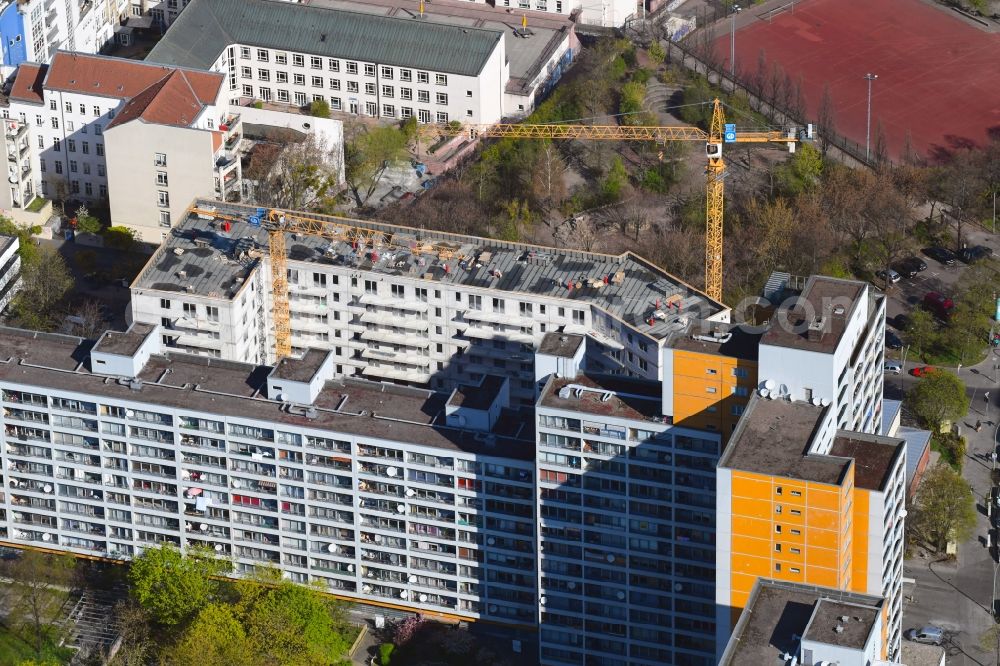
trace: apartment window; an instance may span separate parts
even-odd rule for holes
[[[431,119],[431,115],[429,110],[423,109],[418,109],[418,121],[421,123],[430,123]]]
[[[61,151],[61,142],[60,138],[57,137],[53,139],[53,147],[54,151],[59,152]]]
[[[43,117],[40,115],[36,115],[36,125],[38,126],[42,126],[43,124]]]
[[[352,93],[357,93],[359,90],[359,85],[357,81],[346,81],[346,88],[347,92]]]
[[[86,175],[90,175],[91,171],[91,166],[89,163],[85,162],[83,165],[83,174]]]
[[[413,116],[413,109],[410,107],[401,107],[400,111],[400,115],[402,119],[407,119]]]
[[[101,126],[95,124],[94,127],[94,134],[98,136],[102,135],[103,131]]]
[[[161,297],[160,301],[160,305],[161,309],[165,309],[169,310],[171,307],[171,301],[168,299],[162,299]]]
[[[791,573],[796,574],[800,573],[800,569],[795,567],[790,567],[790,569],[789,569]]]
[[[304,56],[300,54],[293,54],[292,59],[293,66],[298,67],[304,67]]]
[[[79,182],[78,180],[74,180],[72,181],[71,182],[71,193],[75,194],[79,194],[80,192],[80,187]]]
[[[287,72],[280,71],[275,72],[276,76],[276,83],[288,83],[288,76]]]
[[[779,486],[775,488],[775,493],[778,495],[782,495],[783,493],[783,488]]]
[[[376,93],[375,83],[371,82],[365,82],[365,94],[370,95],[375,95]]]
[[[106,199],[108,195],[108,193],[107,186],[103,184],[99,184],[99,196]]]
[[[346,73],[351,74],[358,74],[358,66],[356,62],[348,61],[346,63]]]
[[[58,118],[53,117],[52,119],[51,117],[51,125],[53,129],[59,129],[59,122]]]
[[[44,137],[40,135],[37,138],[38,149],[39,148],[44,148]]]
[[[63,165],[62,161],[58,160],[56,160],[54,164],[55,164],[55,173],[58,174],[62,174],[63,172]]]
[[[106,175],[105,166],[102,164],[98,164],[98,176],[103,177],[107,176]]]
[[[382,96],[388,98],[394,98],[394,90],[393,86],[383,85],[382,88]]]
[[[447,85],[447,75],[439,73],[435,75],[436,85]]]
[[[65,112],[68,113],[72,113],[72,103],[68,101],[67,100],[64,104]]]
[[[259,96],[262,101],[266,102],[270,101],[272,96],[271,93],[271,89],[266,87],[259,87]]]
[[[251,49],[248,47],[241,47],[240,52],[241,58],[246,59],[251,59]]]
[[[797,497],[801,497],[802,494],[801,491],[798,491],[794,490],[790,492],[791,495]]]
[[[161,167],[165,167],[167,164],[167,156],[162,153],[155,153],[154,158],[154,166]]]
[[[412,88],[400,88],[400,95],[401,99],[406,100],[412,100]]]
[[[394,105],[384,104],[382,106],[382,114],[384,117],[393,118],[395,117],[395,109]]]
[[[46,162],[44,159],[40,159],[39,163],[41,172],[44,173],[47,171]]]
[[[776,563],[775,566],[775,570],[776,572],[780,572],[781,570],[781,565],[780,563]]]
[[[78,171],[78,165],[77,161],[73,160],[69,160],[69,167],[70,173],[77,173]]]
[[[294,98],[295,104],[299,106],[304,106],[306,102],[306,96],[304,92],[294,92]]]
[[[467,90],[466,92],[466,96],[467,98],[471,98],[473,95],[473,94],[472,90]]]
[[[446,105],[448,102],[448,94],[439,92],[436,95],[436,103],[442,105]]]
[[[156,174],[156,184],[160,186],[168,186],[168,180],[167,173],[163,171],[158,171]]]
[[[75,126],[73,122],[74,121],[67,121],[66,124],[66,130],[69,132],[74,132],[75,130]]]
[[[313,76],[311,79],[312,86],[318,88],[323,88],[324,84],[323,81],[323,77],[319,76]]]
[[[76,152],[76,143],[74,139],[67,139],[67,148],[68,152]]]
[[[218,307],[214,306],[206,306],[206,315],[208,320],[214,322],[219,322],[219,311]]]
[[[417,71],[417,82],[424,84],[429,83],[429,76],[428,72]]]
[[[196,304],[190,303],[182,303],[183,312],[185,316],[196,317],[197,312],[197,308]]]
[[[323,65],[322,58],[317,56],[311,56],[310,59],[310,67],[313,69],[322,69]]]
[[[338,72],[340,71],[340,60],[331,58],[328,61],[328,67],[329,71]]]
[[[289,94],[287,90],[283,89],[277,89],[276,94],[278,102],[283,102],[287,103],[289,100]]]
[[[330,99],[331,109],[334,110],[342,110],[342,103],[340,97],[334,97]]]
[[[329,87],[333,90],[337,91],[341,90],[341,83],[339,79],[329,78]]]
[[[58,109],[57,103],[55,99],[51,99],[49,104],[49,108],[54,111]]]
[[[257,49],[257,60],[260,62],[269,62],[269,52],[265,49]]]
[[[258,79],[263,82],[270,82],[270,71],[261,67],[258,71]]]
[[[242,66],[241,69],[241,76],[244,78],[252,78],[252,68],[248,66]]]
[[[779,542],[778,544],[775,544],[775,552],[781,552],[782,548],[782,546]]]
[[[169,196],[168,192],[164,191],[158,191],[157,196],[158,194],[158,206],[165,207],[169,206]]]
[[[101,114],[100,107],[96,105],[95,104],[92,108],[93,114],[95,117],[99,117]]]
[[[242,87],[242,92],[243,96],[248,97],[253,97],[253,86],[244,84]]]
[[[801,554],[801,550],[799,548],[794,547],[790,548],[790,554],[797,554],[795,555]]]
[[[377,116],[378,112],[378,105],[374,102],[366,102],[365,107],[365,112],[367,116],[372,117]]]
[[[429,91],[423,90],[418,90],[417,93],[418,102],[429,103]]]
[[[281,65],[287,65],[287,53],[277,52],[275,54],[275,63]]]
[[[303,86],[305,85],[305,74],[293,74],[293,81],[294,85],[298,85]]]
[[[159,211],[159,226],[169,228],[171,225],[171,220],[169,211]],[[163,307],[169,308],[169,301],[161,300],[161,308]],[[162,305],[165,301],[167,303],[166,307]]]
[[[374,64],[364,64],[364,72],[365,76],[369,76],[374,77],[376,74],[376,68]]]

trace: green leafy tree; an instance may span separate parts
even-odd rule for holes
[[[77,231],[85,233],[96,234],[101,233],[102,225],[98,218],[90,214],[88,209],[82,205],[76,211],[76,227]]]
[[[325,99],[318,99],[312,101],[309,108],[309,112],[311,116],[322,118],[329,118],[331,111],[329,104]]]
[[[935,348],[938,338],[938,330],[933,316],[924,309],[916,309],[909,315],[910,319],[906,331],[908,340],[919,355],[929,352]]]
[[[628,176],[621,158],[616,156],[613,160],[607,173],[601,185],[601,194],[604,203],[611,203],[619,201],[623,198],[625,189],[628,185]]]
[[[341,662],[350,646],[345,618],[342,610],[315,590],[286,581],[274,587],[264,587],[262,593],[255,596],[249,604],[241,603],[247,633],[259,652],[253,663],[276,664],[296,664],[322,666]]]
[[[73,285],[73,279],[64,259],[57,251],[49,247],[37,248],[37,258],[22,265],[22,288],[15,297],[13,303],[15,312],[20,324],[25,327],[40,330],[53,330],[58,322],[59,306]]]
[[[358,207],[365,206],[377,187],[386,170],[393,164],[404,159],[407,154],[407,137],[400,129],[390,126],[367,127],[345,145],[345,157],[346,179]]]
[[[939,369],[922,377],[913,389],[907,394],[905,399],[908,406],[923,422],[927,427],[938,433],[946,421],[953,421],[965,415],[969,408],[969,400],[963,382],[955,375],[947,371]]]
[[[54,555],[25,550],[12,564],[9,570],[14,596],[12,618],[22,618],[24,626],[31,632],[36,656],[42,659],[48,658],[43,654],[50,639],[53,623],[59,618],[75,573],[76,560],[70,555]]]
[[[257,652],[246,632],[237,611],[236,607],[226,604],[211,603],[200,610],[188,628],[184,632],[178,642],[167,651],[164,661],[167,666],[230,666],[238,664],[258,664],[267,663],[257,659]],[[274,663],[298,663],[296,662],[270,662]]]
[[[659,40],[654,40],[650,45],[648,51],[648,55],[651,62],[656,65],[661,65],[664,61],[666,56],[666,52]]]
[[[138,241],[138,232],[132,228],[118,225],[109,227],[104,231],[104,242],[107,247],[124,251],[132,251]]]
[[[963,542],[972,535],[976,522],[975,499],[968,484],[959,473],[946,464],[940,462],[927,472],[920,484],[914,503],[914,512],[911,529],[930,546],[939,552],[944,551],[949,541]]]
[[[808,143],[803,143],[797,146],[796,152],[787,162],[776,169],[776,176],[778,184],[781,190],[790,195],[796,195],[810,189],[819,182],[823,169],[823,160],[821,152]]]
[[[23,266],[28,264],[37,262],[39,251],[34,239],[33,235],[41,232],[41,227],[37,226],[25,226],[19,225],[9,218],[0,216],[0,235],[17,237],[19,241],[19,248],[18,252],[21,258]]]
[[[215,597],[219,583],[211,577],[227,573],[231,567],[228,562],[216,558],[210,553],[196,549],[189,550],[186,556],[173,545],[162,543],[156,548],[148,549],[132,561],[129,572],[132,593],[138,603],[149,612],[153,619],[163,625],[177,625],[186,621]]]

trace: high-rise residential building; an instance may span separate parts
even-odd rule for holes
[[[721,355],[743,353],[728,335],[728,309],[633,253],[611,255],[565,250],[319,215],[312,217],[331,231],[353,228],[378,235],[377,245],[320,236],[286,234],[292,355],[311,347],[333,350],[338,373],[422,385],[445,391],[457,383],[478,383],[487,373],[509,376],[512,403],[533,406],[542,378],[536,377],[533,353],[549,331],[588,336],[586,366],[589,372],[630,376],[662,382],[672,346],[692,350],[676,365],[681,376],[704,364],[703,398],[697,403],[687,401],[687,381],[680,378],[664,383],[669,416],[674,399],[683,406],[685,418],[695,419],[695,403],[705,409],[702,426],[719,430],[729,425],[741,393],[754,386],[751,360],[718,360],[709,347],[719,347]],[[132,320],[163,326],[164,343],[170,348],[230,360],[272,363],[275,346],[271,274],[267,231],[250,219],[259,216],[256,208],[199,199],[132,284]]]
[[[759,579],[755,584],[739,621],[720,659],[719,666],[732,666],[799,663],[814,666],[825,664],[885,664],[889,607],[880,596],[773,580]]]
[[[904,442],[897,439],[838,429],[834,406],[754,394],[718,465],[716,507],[716,592],[720,651],[725,645],[759,578],[768,578],[875,595],[884,599],[887,611],[883,644],[888,657],[899,655],[901,635],[903,534],[906,479]]]
[[[467,620],[488,619],[511,626],[534,626],[537,609],[533,440],[530,427],[519,433],[522,418],[507,411],[507,379],[497,378],[449,394],[336,377],[333,353],[315,350],[268,368],[163,352],[159,326],[134,325],[127,333],[106,333],[95,344],[65,336],[0,328],[0,390],[4,492],[0,496],[0,538],[6,545],[47,547],[90,556],[128,558],[163,541],[183,547],[201,545],[232,559],[239,574],[262,564],[279,566],[293,581],[322,583],[328,591],[351,600]]]
[[[773,297],[778,307],[760,343],[759,358],[761,388],[771,396],[831,406],[837,428],[879,434],[882,417],[883,376],[886,297],[865,282],[812,275],[800,290],[784,289],[790,296],[786,301]]]

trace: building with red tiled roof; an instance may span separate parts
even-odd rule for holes
[[[58,51],[48,65],[25,64],[18,68],[10,94],[10,118],[24,124],[13,148],[21,158],[20,173],[25,175],[25,183],[11,199],[11,204],[26,205],[29,191],[53,198],[110,202],[115,223],[134,227],[143,240],[160,242],[162,232],[190,200],[198,196],[224,196],[238,187],[241,177],[237,152],[242,133],[238,122],[228,122],[227,101],[224,97],[224,74],[154,64],[105,56]],[[0,208],[6,204],[0,191]]]

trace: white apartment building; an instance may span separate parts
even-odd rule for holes
[[[160,327],[137,325],[125,333],[106,333],[92,349],[78,338],[0,328],[0,388],[3,492],[0,496],[0,543],[10,546],[38,546],[86,555],[126,559],[162,542],[206,546],[233,561],[239,574],[262,564],[278,566],[294,581],[322,583],[333,594],[373,605],[442,615],[457,620],[489,619],[510,625],[533,625],[536,612],[532,441],[508,436],[501,426],[492,432],[446,426],[444,410],[474,423],[503,396],[500,390],[490,398],[475,390],[477,404],[464,404],[447,394],[339,378],[330,352],[313,351],[270,368],[162,353]]]
[[[19,251],[19,239],[15,237],[0,235],[0,313],[2,313],[10,303],[20,286],[20,278],[21,264]]]
[[[759,387],[770,395],[824,405],[832,405],[836,428],[878,434],[882,418],[883,375],[886,297],[866,283],[812,275],[799,293],[795,293],[779,307],[761,341],[759,352]]]
[[[730,310],[631,253],[616,256],[557,249],[331,217],[313,216],[335,227],[347,225],[384,232],[390,247],[360,247],[348,241],[333,242],[322,237],[286,234],[293,355],[312,347],[333,350],[339,372],[440,388],[453,383],[477,383],[485,374],[503,374],[511,379],[510,394],[514,403],[533,404],[537,392],[533,353],[547,332],[562,331],[591,337],[586,367],[593,372],[621,374],[660,381],[662,376],[661,350],[696,321],[726,321]],[[162,325],[166,345],[191,353],[262,363],[274,361],[274,327],[270,265],[266,230],[252,222],[266,210],[199,199],[194,206],[215,211],[201,216],[191,213],[178,224],[132,285],[131,320]],[[450,255],[419,249],[431,243],[447,244]]]
[[[393,120],[415,117],[421,122],[495,123],[505,115],[504,92],[510,75],[504,36],[500,31],[296,4],[273,0],[192,0],[149,55],[147,62],[226,73],[231,104],[260,102],[301,107],[324,98],[334,111]]]
[[[69,198],[87,200],[108,199],[109,191],[104,130],[112,125],[116,115],[135,97],[139,100],[129,108],[136,109],[139,102],[147,102],[153,110],[142,119],[192,126],[204,130],[215,130],[224,113],[218,110],[222,87],[221,77],[216,74],[155,66],[141,62],[92,55],[58,52],[49,65],[26,64],[18,68],[6,112],[10,119],[27,125],[27,143],[19,138],[18,148],[28,148],[34,190],[49,198]]]

